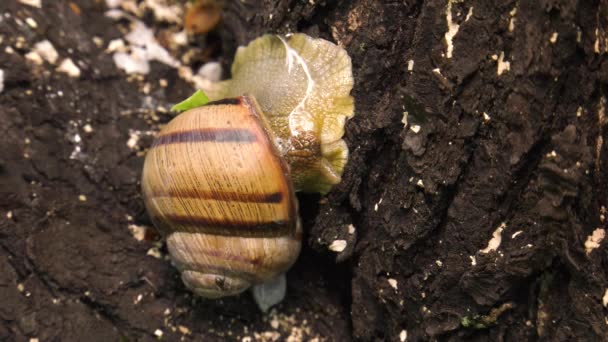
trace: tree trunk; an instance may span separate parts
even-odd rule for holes
[[[236,48],[264,33],[302,32],[343,45],[353,59],[356,113],[345,128],[351,155],[342,182],[325,197],[299,195],[306,238],[300,259],[288,274],[288,295],[282,304],[263,316],[248,294],[215,301],[196,298],[182,284],[144,210],[139,184],[144,155],[160,125],[170,120],[169,106],[193,93],[193,85],[184,81],[174,67],[154,62],[148,75],[137,78],[118,69],[106,47],[129,31],[128,18],[117,21],[105,15],[106,3],[100,0],[43,1],[40,9],[12,0],[0,2],[0,64],[5,84],[0,100],[0,340],[77,341],[162,340],[313,340],[498,340],[607,340],[608,250],[605,240],[608,172],[606,101],[608,90],[608,1],[560,0],[518,1],[453,0],[257,1],[224,1],[222,24],[196,44],[172,50],[177,58],[194,51],[184,65],[194,67],[209,60],[219,60],[227,71]],[[140,15],[163,45],[178,26],[157,21],[149,8]],[[37,61],[31,53],[35,44],[48,38],[60,56],[55,62]],[[70,76],[59,67],[68,58],[81,73]],[[335,240],[347,240],[347,248],[338,254],[327,248]]]

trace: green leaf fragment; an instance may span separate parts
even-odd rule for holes
[[[190,109],[196,108],[204,105],[208,103],[209,99],[205,93],[198,89],[195,93],[183,101],[175,105],[171,109],[171,111],[180,112],[186,111]]]

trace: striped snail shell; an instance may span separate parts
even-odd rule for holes
[[[190,110],[178,116],[167,125],[155,141],[145,160],[142,185],[148,211],[155,225],[167,235],[167,247],[174,263],[180,270],[185,285],[201,296],[212,298],[238,294],[253,285],[271,280],[287,270],[295,261],[298,255],[302,236],[297,214],[297,206],[287,164],[279,155],[272,140],[272,135],[253,98],[244,96],[212,103]]]
[[[149,214],[156,227],[165,234],[171,259],[180,271],[184,284],[195,293],[208,298],[236,295],[253,286],[254,297],[263,310],[279,302],[285,294],[285,272],[293,265],[300,251],[302,233],[294,191],[327,193],[332,185],[338,183],[349,152],[342,138],[345,120],[353,115],[353,100],[349,93],[353,85],[350,59],[344,50],[327,41],[298,34],[287,37],[264,35],[238,51],[232,69],[233,79],[203,87],[213,102],[187,111],[177,116],[162,129],[146,156],[142,178],[143,197]]]

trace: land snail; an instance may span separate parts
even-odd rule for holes
[[[351,61],[345,50],[330,42],[300,34],[285,36],[265,35],[238,49],[232,67],[232,79],[210,84],[203,89],[212,102],[184,111],[169,122],[157,136],[145,158],[142,180],[143,196],[147,210],[154,224],[166,237],[168,250],[173,264],[180,270],[182,281],[193,292],[203,297],[214,298],[236,295],[251,287],[255,300],[263,311],[282,300],[285,294],[285,272],[294,264],[301,247],[302,231],[295,191],[326,193],[339,182],[348,157],[348,149],[343,139],[345,121],[354,115],[354,101],[350,94],[353,84]]]

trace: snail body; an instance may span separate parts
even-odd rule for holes
[[[186,111],[176,117],[162,129],[146,156],[142,178],[143,197],[149,214],[156,227],[166,235],[168,250],[173,262],[180,271],[184,284],[195,293],[209,299],[238,294],[253,286],[254,297],[263,310],[280,301],[285,293],[284,273],[294,264],[301,247],[302,233],[294,191],[325,192],[338,183],[349,152],[342,138],[344,121],[353,115],[353,101],[349,94],[352,84],[350,59],[344,50],[327,41],[298,34],[289,37],[263,36],[238,51],[232,70],[233,79],[210,85],[204,89],[213,102]]]

